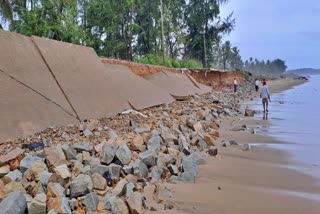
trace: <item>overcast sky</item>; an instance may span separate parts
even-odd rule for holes
[[[285,60],[289,69],[307,67],[320,68],[320,0],[271,0],[267,1],[259,0],[230,0],[229,3],[222,8],[222,12],[224,16],[233,11],[236,19],[236,28],[228,38],[234,45],[238,46],[244,59],[251,57],[262,59],[271,59],[280,58]]]

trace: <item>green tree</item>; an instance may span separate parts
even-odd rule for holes
[[[1,21],[7,22],[13,22],[13,13],[11,3],[9,0],[0,0],[0,18],[1,18],[0,20]],[[0,29],[2,29],[2,27],[1,22],[0,23]]]

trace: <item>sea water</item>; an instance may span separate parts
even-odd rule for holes
[[[286,144],[270,145],[271,146],[288,151],[292,158],[301,164],[295,167],[304,172],[320,178],[320,75],[314,75],[316,76],[311,76],[308,82],[283,92],[272,95],[269,105],[269,111],[268,115],[258,114],[256,117],[269,120],[270,126],[261,129],[260,133],[266,134],[287,143]],[[262,105],[260,100],[255,102],[254,108],[262,110]]]

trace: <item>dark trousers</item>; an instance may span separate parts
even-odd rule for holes
[[[237,91],[237,85],[234,85],[234,93],[238,92]]]

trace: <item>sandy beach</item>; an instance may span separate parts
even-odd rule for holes
[[[243,131],[230,131],[231,127],[236,125],[257,126],[269,126],[268,121],[256,119],[240,117],[233,117],[228,119],[223,120],[221,124],[221,137],[218,141],[229,140],[236,140],[239,144],[252,143],[261,145],[252,146],[250,151],[242,151],[241,147],[233,146],[223,147],[219,148],[220,155],[215,158],[209,157],[206,164],[199,167],[198,171],[198,175],[195,183],[182,183],[170,186],[178,204],[178,211],[184,213],[217,213],[221,214],[264,213],[304,213],[315,214],[320,212],[320,185],[318,180],[295,170],[289,167],[298,164],[289,159],[289,154],[285,152],[263,146],[266,143],[284,143],[270,137]],[[273,93],[281,91],[302,83],[303,82],[291,79],[283,79],[270,82],[268,84]]]

